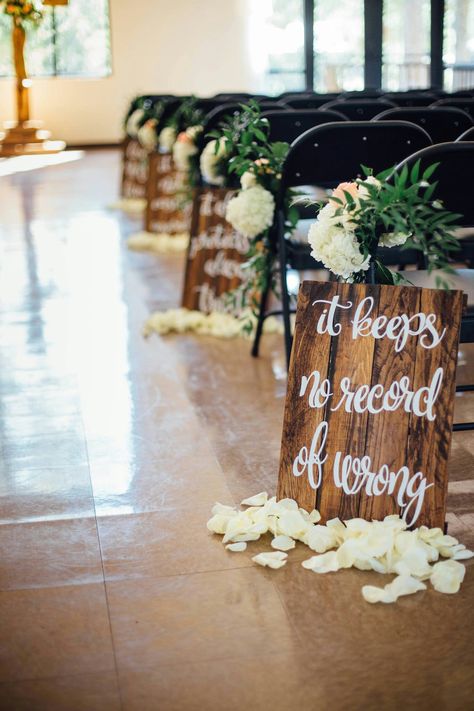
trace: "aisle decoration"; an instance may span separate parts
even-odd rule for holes
[[[127,242],[129,248],[138,251],[149,251],[160,254],[172,254],[185,251],[189,242],[189,225],[191,206],[192,187],[196,181],[197,159],[195,158],[202,132],[203,112],[196,107],[196,97],[191,97],[182,101],[169,118],[162,122],[165,101],[159,115],[147,119],[138,131],[138,141],[150,151],[149,166],[147,181],[147,198],[145,216],[145,230],[131,236]]]
[[[244,312],[238,317],[229,313],[217,312],[205,313],[201,311],[178,308],[160,312],[156,312],[147,319],[142,333],[146,338],[153,333],[160,335],[191,333],[199,335],[228,339],[250,337],[248,326],[249,319],[253,322],[253,329],[256,325],[256,320],[251,312]],[[265,334],[282,333],[281,324],[274,318],[268,318],[265,327]]]
[[[289,190],[284,196],[280,196],[281,171],[289,149],[289,144],[282,142],[270,142],[268,138],[269,132],[269,125],[267,120],[258,115],[254,119],[244,123],[238,143],[235,145],[236,153],[229,161],[229,170],[240,179],[240,190],[228,205],[225,219],[250,240],[245,264],[246,276],[244,284],[232,294],[233,303],[241,308],[249,307],[256,317],[260,304],[260,296],[269,286],[278,297],[278,283],[276,271],[275,252],[270,236],[274,221],[276,198],[282,199],[285,217],[285,229],[289,235],[295,229],[298,219],[298,209],[292,204],[296,194]],[[232,127],[223,133],[228,143],[232,143]],[[249,333],[252,327],[251,321],[248,325]]]
[[[400,283],[399,275],[385,267],[377,255],[378,247],[412,249],[420,251],[427,262],[427,271],[440,270],[448,277],[452,270],[449,264],[450,256],[459,249],[459,243],[453,234],[455,221],[461,216],[446,211],[441,202],[432,199],[437,184],[429,182],[438,165],[431,165],[421,175],[419,160],[409,172],[406,165],[399,174],[394,174],[393,184],[386,180],[394,171],[389,169],[374,177],[370,169],[363,167],[364,178],[348,183],[341,183],[334,191],[326,204],[319,203],[319,212],[316,220],[309,229],[308,240],[312,249],[312,256],[340,279],[352,282],[362,282],[366,280],[366,273],[372,265],[377,283]],[[450,287],[446,279],[438,276],[437,283],[445,288]]]
[[[453,594],[458,592],[465,576],[465,567],[460,561],[472,558],[474,553],[452,536],[444,534],[441,529],[423,526],[409,531],[406,522],[396,515],[387,516],[381,521],[369,521],[359,518],[342,521],[338,518],[327,521],[326,525],[320,525],[321,516],[315,508],[309,512],[299,507],[295,500],[288,498],[277,501],[275,496],[269,498],[265,491],[242,501],[243,509],[216,503],[212,509],[212,516],[207,523],[208,531],[223,536],[223,545],[232,553],[245,551],[249,542],[257,541],[266,534],[271,534],[270,550],[253,556],[252,560],[259,565],[276,569],[283,567],[288,562],[288,552],[295,548],[298,541],[316,553],[301,563],[304,568],[317,574],[325,574],[351,568],[386,575],[395,575],[394,579],[383,587],[368,585],[362,587],[362,597],[369,603],[395,603],[399,597],[427,590],[427,581],[438,593]]]
[[[190,331],[224,337],[249,337],[256,327],[256,318],[249,303],[247,282],[249,277],[247,261],[254,251],[246,224],[255,224],[253,237],[273,223],[274,205],[273,195],[259,184],[249,164],[253,164],[256,175],[263,173],[268,176],[267,184],[272,185],[280,159],[287,151],[287,144],[268,144],[268,122],[261,117],[258,104],[251,103],[222,124],[222,128],[209,134],[210,140],[202,153],[200,162],[205,171],[204,179],[213,185],[201,189],[196,195],[191,226],[191,239],[187,260],[182,305],[189,311],[179,310],[155,314],[149,320],[146,329],[161,333]],[[247,194],[256,196],[255,203],[262,209],[242,222],[243,231],[236,229],[238,218],[231,224],[225,219],[232,204],[236,204],[235,215],[239,212],[234,186],[239,185],[240,171],[248,174],[241,179],[247,189],[240,199],[245,202]],[[266,332],[283,332],[280,323],[272,317],[266,325]],[[259,221],[261,213],[265,213],[264,222]]]

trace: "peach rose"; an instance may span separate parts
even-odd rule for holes
[[[178,134],[176,141],[182,143],[187,143],[192,144],[193,142],[191,138],[187,135],[186,131],[183,131]]]
[[[356,201],[358,197],[358,187],[356,183],[352,182],[342,182],[334,189],[332,195],[329,199],[331,202],[331,198],[338,198],[344,204],[348,203],[346,197],[344,193],[349,193]],[[339,203],[334,203],[338,206],[339,206]]]

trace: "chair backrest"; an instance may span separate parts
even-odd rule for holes
[[[401,161],[396,168],[396,173],[406,165],[409,169],[420,159],[421,171],[434,163],[440,163],[430,180],[438,181],[433,197],[442,201],[446,209],[461,214],[462,218],[457,222],[461,226],[474,226],[474,203],[473,196],[474,174],[474,142],[453,142],[433,145],[420,150]]]
[[[384,99],[360,99],[354,100],[351,99],[344,101],[337,100],[326,104],[321,108],[335,110],[343,114],[351,121],[366,121],[371,119],[376,115],[387,109],[396,107],[394,104]]]
[[[219,128],[221,122],[230,117],[234,114],[241,110],[241,104],[236,102],[224,103],[212,109],[207,115],[205,119],[204,134],[205,137],[211,131]],[[206,141],[211,139],[206,138]]]
[[[456,142],[470,142],[474,141],[474,126],[470,126],[472,127],[468,129],[463,133],[456,139]]]
[[[474,88],[470,88],[472,89],[464,89],[455,91],[449,94],[449,97],[455,98],[458,97],[463,98],[461,97],[470,98],[474,98]]]
[[[306,96],[283,98],[281,101],[291,108],[298,109],[318,109],[329,102],[334,100],[334,97],[325,95],[310,95]]]
[[[214,98],[200,98],[196,100],[196,108],[201,110],[206,113],[209,113],[210,111],[223,103],[222,100]]]
[[[277,100],[257,100],[260,107],[261,111],[280,110],[287,110],[290,108],[286,104]]]
[[[431,144],[428,134],[421,127],[405,122],[394,121],[388,122],[345,122],[324,124],[308,130],[293,142],[283,168],[282,177],[282,193],[286,188],[301,185],[309,185],[325,187],[333,187],[340,182],[353,179],[361,174],[361,164],[370,167],[376,173],[396,165],[405,157]]]
[[[392,93],[385,93],[384,98],[392,102],[398,107],[421,107],[428,106],[439,98],[433,93],[423,92],[425,93],[400,93],[394,92]]]
[[[341,93],[338,98],[341,100],[363,99],[380,98],[384,92],[380,89],[374,88],[367,88],[362,90],[346,91]]]
[[[464,111],[470,115],[474,121],[474,98],[456,98],[448,97],[439,100],[432,104],[434,106],[450,106],[458,108]]]
[[[262,113],[262,116],[268,119],[270,126],[269,138],[271,142],[282,141],[291,143],[300,135],[309,129],[321,124],[330,122],[347,121],[346,117],[334,111],[330,110],[326,111],[307,109],[301,110],[276,110]]]
[[[397,120],[410,122],[418,125],[425,129],[429,135],[433,143],[441,143],[455,140],[460,134],[472,125],[472,120],[470,116],[461,110],[454,107],[442,106],[429,108],[417,107],[394,108],[383,112],[372,119],[376,121]]]

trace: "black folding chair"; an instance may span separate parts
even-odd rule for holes
[[[398,164],[394,172],[398,172],[406,165],[410,170],[419,159],[422,170],[434,163],[440,163],[433,178],[438,182],[432,198],[441,200],[447,210],[463,215],[457,223],[463,227],[474,227],[474,202],[472,192],[472,188],[474,184],[474,142],[456,142],[433,145],[420,150]],[[461,343],[474,343],[474,302],[469,303],[462,319],[460,338]],[[461,269],[459,274],[451,277],[453,288],[468,291],[472,294],[474,290],[474,269]],[[406,277],[414,282],[416,286],[435,287],[435,278],[426,271],[406,272]],[[474,422],[454,424],[453,430],[474,430]],[[457,385],[456,392],[474,392],[474,384]]]
[[[472,126],[472,127],[468,129],[463,133],[456,139],[456,142],[470,142],[474,141],[474,126]]]
[[[395,104],[384,99],[360,99],[354,100],[350,99],[345,101],[333,101],[323,105],[321,108],[335,110],[343,114],[351,121],[367,121],[383,111],[391,108],[395,108]]]
[[[293,142],[282,171],[281,190],[276,202],[275,218],[271,233],[271,241],[279,269],[282,306],[281,310],[266,313],[270,284],[261,296],[256,332],[251,355],[257,357],[265,317],[271,314],[283,314],[286,354],[288,363],[291,349],[290,298],[287,283],[287,269],[312,270],[319,267],[310,254],[310,245],[306,242],[302,243],[287,237],[285,231],[284,198],[288,189],[304,185],[332,188],[339,183],[356,177],[361,171],[361,164],[369,166],[377,173],[397,163],[403,158],[431,143],[428,134],[418,126],[404,122],[369,122],[356,122],[327,123],[308,130]]]
[[[334,100],[335,96],[325,95],[306,95],[308,96],[295,97],[297,96],[281,98],[281,101],[291,108],[299,110],[304,109],[318,109],[329,102]]]
[[[338,97],[338,99],[343,101],[347,100],[360,99],[373,99],[382,98],[384,93],[381,89],[373,88],[366,88],[362,90],[346,91],[342,92]]]
[[[388,92],[384,94],[384,98],[392,102],[399,107],[419,107],[428,106],[438,99],[438,96],[430,92],[422,92],[418,93],[412,92]]]
[[[450,106],[455,107],[464,111],[469,114],[474,122],[474,98],[468,98],[446,97],[439,100],[432,104],[432,106]]]
[[[241,104],[242,102],[226,102],[212,109],[205,117],[204,132],[205,135],[219,127],[221,123],[226,119],[242,110]],[[205,138],[206,142],[210,139]]]
[[[455,140],[459,135],[473,124],[471,117],[463,111],[454,107],[447,106],[429,107],[428,108],[418,107],[412,107],[389,109],[374,117],[373,121],[394,120],[407,121],[418,125],[425,129],[430,136],[433,143],[441,143]]]
[[[271,142],[283,141],[291,144],[296,138],[309,129],[324,123],[332,122],[347,121],[345,116],[335,111],[323,111],[315,109],[303,109],[301,110],[279,110],[267,111],[262,114],[262,118],[266,118],[269,122],[270,127],[269,138]]]

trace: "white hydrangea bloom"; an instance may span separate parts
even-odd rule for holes
[[[308,240],[312,248],[311,255],[318,261],[322,262],[324,266],[338,276],[348,279],[355,273],[369,269],[370,256],[363,257],[354,231],[344,229],[343,225],[339,225],[336,218],[329,220],[323,217],[312,224],[309,231]]]
[[[169,153],[172,149],[176,138],[176,130],[172,127],[169,126],[162,129],[159,135],[159,146],[161,151]]]
[[[250,171],[246,171],[241,177],[240,180],[241,186],[243,190],[253,187],[257,184],[256,175]]]
[[[156,148],[158,141],[156,130],[157,123],[156,119],[148,119],[142,127],[138,129],[137,138],[140,144],[149,152],[153,151]]]
[[[275,202],[272,194],[267,190],[258,185],[242,191],[229,201],[226,213],[226,220],[238,231],[245,236],[251,239],[259,235],[272,225],[273,221],[275,206]]]
[[[139,129],[139,125],[144,117],[144,113],[143,109],[135,109],[129,117],[126,124],[126,132],[129,136],[133,138],[137,138],[137,134]]]
[[[189,161],[191,157],[197,153],[198,149],[194,143],[190,140],[185,141],[178,138],[178,140],[174,143],[172,151],[174,164],[178,171],[187,172],[190,167]]]
[[[200,158],[200,170],[205,181],[210,185],[219,186],[223,185],[224,177],[218,174],[217,169],[218,164],[226,154],[225,142],[219,138],[218,142],[213,139],[207,143],[202,152]],[[216,143],[217,145],[217,153],[216,150]]]

